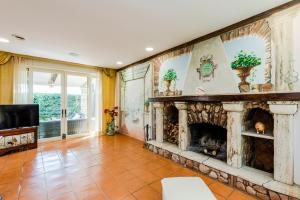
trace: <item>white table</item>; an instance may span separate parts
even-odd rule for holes
[[[215,196],[212,193],[208,187],[200,177],[174,177],[172,178],[165,178],[161,181],[162,185],[162,190],[163,200],[216,200]]]

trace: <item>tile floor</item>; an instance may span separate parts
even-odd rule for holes
[[[121,135],[116,136],[88,137],[40,144],[38,149],[12,154],[6,156],[0,157],[0,192],[6,200],[80,200],[84,199],[93,200],[154,200],[161,199],[161,187],[160,180],[165,177],[182,176],[201,176],[214,193],[217,198],[221,200],[225,199],[234,200],[250,200],[254,198],[193,171],[183,167],[152,153],[147,150],[142,148],[142,143],[134,139]]]

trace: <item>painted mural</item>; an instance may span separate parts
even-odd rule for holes
[[[195,95],[237,93],[250,93],[280,91],[300,91],[300,85],[299,77],[300,71],[299,65],[300,61],[299,52],[299,48],[300,29],[298,24],[300,23],[300,9],[298,5],[265,18],[224,33],[220,35],[201,42],[190,45],[156,57],[148,61],[153,67],[153,83],[152,87],[154,96]]]
[[[183,53],[171,53],[162,59],[158,58],[154,59],[155,67],[155,71],[159,74],[157,78],[159,80],[154,80],[157,86],[156,91],[156,95],[177,95],[179,94],[188,95],[224,93],[255,92],[266,92],[274,90],[274,78],[272,82],[271,51],[271,30],[266,20],[262,20],[231,31],[214,38],[193,45],[181,51]],[[172,80],[165,80],[168,74],[168,70],[172,70],[176,75],[176,79]]]
[[[149,79],[149,64],[143,64],[123,71],[121,74],[121,81],[120,79],[121,87],[120,89],[121,93],[121,123],[120,130],[124,133],[128,134],[130,136],[140,140],[144,140],[144,106],[145,98],[151,97],[151,93],[149,94],[150,87],[145,87],[146,84],[151,86],[151,79]],[[150,81],[150,83],[147,82]]]

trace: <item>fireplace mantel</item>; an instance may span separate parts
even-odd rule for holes
[[[167,102],[171,101],[178,102],[222,102],[245,101],[300,101],[300,92],[272,92],[270,93],[246,93],[238,94],[234,93],[228,94],[215,94],[209,95],[187,96],[160,96],[152,98],[148,98],[150,102]]]

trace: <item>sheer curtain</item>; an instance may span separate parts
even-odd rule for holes
[[[28,79],[29,72],[28,74],[29,70],[26,66],[25,60],[23,58],[19,57],[15,57],[14,76],[14,84],[13,103],[16,104],[24,104],[29,103],[28,86],[29,77]]]

